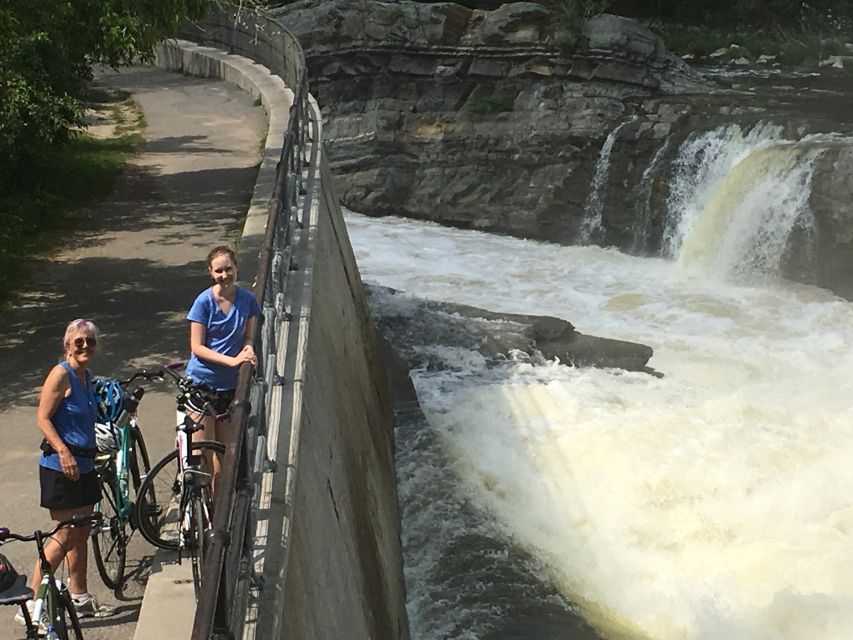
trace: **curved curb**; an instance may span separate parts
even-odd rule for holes
[[[170,40],[162,43],[155,48],[155,65],[165,69],[195,76],[225,80],[239,87],[260,101],[267,115],[268,128],[259,168],[237,254],[242,273],[255,275],[258,270],[260,249],[264,238],[269,204],[273,194],[277,167],[283,147],[283,133],[287,128],[293,93],[279,76],[274,75],[265,67],[243,56],[230,54],[218,49],[180,40]],[[154,555],[150,576],[146,586],[133,640],[185,640],[191,635],[195,609],[195,602],[189,563],[178,564],[176,553],[157,549]],[[252,286],[254,282],[243,282],[243,286]]]

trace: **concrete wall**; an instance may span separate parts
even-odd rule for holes
[[[257,570],[263,574],[265,586],[258,599],[255,622],[247,627],[248,635],[259,638],[404,640],[408,637],[394,465],[391,397],[378,341],[322,147],[322,133],[317,112],[302,212],[304,225],[295,235],[292,272],[285,291],[285,307],[291,315],[280,327],[279,371],[284,383],[270,390],[266,405],[274,407],[277,420],[270,420],[269,444],[279,470],[269,474],[261,488]],[[158,54],[158,64],[187,73],[221,78],[222,70],[243,75],[234,68],[245,67],[247,75],[258,72],[259,64],[231,64],[238,56],[180,41],[171,43]],[[241,267],[255,258],[259,227],[257,215],[249,215],[241,251]],[[265,157],[253,200],[253,209],[268,200],[273,192]],[[243,77],[235,83],[262,97],[268,112],[273,113],[267,101],[288,99],[286,91],[277,98]],[[267,145],[280,145],[281,135],[270,128]]]
[[[391,400],[375,331],[325,158],[320,158],[319,213],[313,241],[313,262],[303,265],[313,271],[310,332],[307,343],[298,462],[290,553],[284,588],[284,619],[280,639],[325,639],[364,638],[387,640],[407,638],[393,451]]]

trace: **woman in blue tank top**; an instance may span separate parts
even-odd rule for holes
[[[41,506],[48,509],[54,525],[77,514],[90,514],[101,497],[99,481],[94,469],[96,404],[89,366],[95,354],[98,331],[91,321],[77,319],[67,325],[63,342],[65,358],[49,372],[41,388],[36,422],[43,436],[42,453],[39,463],[41,494]],[[45,545],[45,554],[54,568],[67,559],[71,596],[79,617],[103,617],[113,614],[112,609],[98,603],[88,591],[87,576],[88,527],[62,529]],[[42,578],[40,564],[36,562],[31,586],[36,592]],[[24,622],[20,612],[15,619]]]

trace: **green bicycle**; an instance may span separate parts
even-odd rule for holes
[[[139,403],[144,394],[144,387],[138,386],[130,393],[125,392],[131,382],[139,378],[149,380],[156,376],[141,370],[126,380],[95,379],[95,390],[98,407],[98,422],[96,426],[97,455],[95,460],[103,497],[94,509],[103,514],[103,521],[92,529],[93,556],[100,576],[107,587],[116,590],[124,583],[127,549],[131,534],[138,526],[134,504],[140,497],[140,488],[150,469],[149,456],[136,415]]]
[[[0,592],[0,605],[20,606],[21,618],[26,628],[26,640],[35,640],[40,636],[48,640],[68,640],[71,636],[77,640],[83,640],[83,634],[68,588],[56,575],[44,552],[45,543],[63,527],[74,527],[97,526],[102,522],[101,514],[96,512],[88,515],[77,514],[68,520],[60,522],[49,531],[35,531],[31,536],[15,533],[4,527],[0,528],[0,545],[12,540],[36,543],[40,565],[43,576],[36,594],[26,584],[26,578],[22,575],[13,575],[12,583]],[[26,602],[35,596],[34,607],[31,614]]]

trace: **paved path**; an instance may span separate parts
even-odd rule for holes
[[[147,123],[145,151],[136,157],[110,198],[83,215],[85,231],[68,234],[56,254],[38,264],[31,284],[9,311],[0,316],[0,423],[2,442],[0,449],[0,525],[28,532],[48,524],[47,512],[38,507],[37,448],[40,438],[34,420],[39,388],[48,369],[59,360],[62,350],[61,340],[66,322],[78,317],[92,318],[103,334],[93,371],[96,375],[123,376],[136,368],[186,358],[188,333],[184,316],[196,294],[209,284],[203,258],[214,244],[235,243],[239,237],[255,179],[266,122],[263,112],[247,94],[230,84],[180,75],[143,66],[99,75],[98,82],[130,91],[144,112]],[[90,590],[119,609],[116,618],[85,623],[86,640],[132,638],[153,550],[138,536],[134,536],[128,559],[130,578],[121,595],[108,592],[102,585],[90,557]],[[173,446],[174,393],[166,383],[152,383],[140,407],[140,418],[153,462]],[[2,547],[19,571],[31,572],[35,549],[17,542]],[[23,628],[11,623],[12,608],[0,612],[0,640],[24,638]]]

